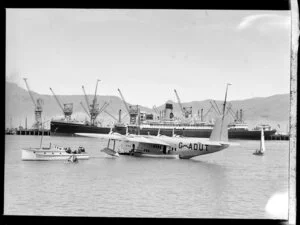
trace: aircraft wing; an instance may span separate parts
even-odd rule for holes
[[[215,146],[228,145],[233,146],[237,146],[241,145],[239,143],[231,142],[220,141],[216,141],[204,140],[206,141],[201,140],[200,143],[206,145]]]
[[[166,142],[154,137],[154,136],[150,138],[136,135],[135,136],[131,135],[127,136],[119,134],[104,134],[86,133],[75,133],[76,135],[81,136],[97,138],[104,139],[118,140],[125,141],[137,142],[142,143],[155,144],[169,146],[169,143]]]
[[[219,143],[223,144],[227,144],[231,146],[240,146],[240,143],[232,142],[224,142],[222,141]]]
[[[160,145],[164,145],[169,146],[169,143],[162,141],[156,138],[155,137],[155,136],[148,137],[142,136],[132,136],[130,137],[126,136],[127,140],[141,143],[156,144]]]
[[[127,136],[127,138],[126,136],[127,140],[134,142],[145,143],[152,143],[151,141],[146,138],[142,136]]]
[[[150,137],[145,137],[150,141],[151,141],[152,144],[156,144],[161,145],[170,146],[170,144],[165,141],[161,140],[161,138],[154,136],[148,136]]]
[[[128,140],[124,135],[118,134],[103,134],[87,133],[75,133],[76,135],[81,136],[90,137],[103,139],[120,140]]]

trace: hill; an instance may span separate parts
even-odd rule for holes
[[[278,130],[278,123],[281,130],[286,132],[289,118],[289,94],[279,94],[268,97],[262,97],[240,100],[231,101],[233,113],[243,108],[243,119],[248,123],[250,128],[259,123],[268,123]],[[6,82],[5,103],[5,121],[6,127],[11,127],[25,126],[25,119],[27,116],[27,127],[30,128],[34,121],[34,106],[30,97],[28,91],[11,82]],[[35,99],[40,98],[44,99],[43,114],[43,121],[47,121],[53,118],[58,118],[63,117],[62,112],[53,96],[49,92],[49,95],[42,95],[32,92]],[[126,114],[126,109],[122,101],[122,99],[117,96],[101,95],[97,95],[98,103],[102,106],[106,100],[110,102],[108,109],[106,110],[118,119],[119,108],[122,110],[122,116],[125,122],[127,122],[129,118]],[[77,120],[86,120],[88,117],[80,104],[81,100],[86,107],[85,99],[83,95],[57,95],[61,102],[62,103],[73,103],[73,118]],[[211,99],[200,101],[195,101],[182,103],[183,107],[192,106],[193,114],[196,114],[202,110],[204,115],[212,105],[210,103]],[[114,119],[106,113],[102,113],[98,116],[98,120],[105,125],[113,123]],[[180,115],[180,109],[178,103],[169,100],[165,102],[173,102],[174,114],[176,115]],[[212,119],[216,114],[212,111],[206,115],[206,119]],[[154,111],[149,108],[141,106],[141,111],[152,112]],[[221,111],[222,107],[223,101],[215,101]],[[160,110],[164,109],[164,105],[156,107]],[[90,102],[94,96],[88,95]]]

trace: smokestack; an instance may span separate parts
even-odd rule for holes
[[[242,109],[240,109],[240,121],[242,122],[243,121],[242,118],[243,118],[242,115],[243,111],[242,113]]]
[[[203,122],[203,108],[201,108],[201,122]]]
[[[26,115],[25,122],[25,130],[27,130],[27,117]]]
[[[140,135],[140,109],[138,105],[137,104],[138,116],[138,135]]]
[[[239,111],[237,109],[236,114],[236,121],[239,121]]]
[[[119,111],[119,123],[121,123],[121,108]]]

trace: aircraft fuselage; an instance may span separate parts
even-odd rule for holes
[[[211,153],[219,151],[228,147],[229,145],[225,144],[219,145],[214,145],[204,144],[199,141],[191,140],[167,140],[169,141],[163,140],[169,144],[169,146],[157,144],[143,143],[126,141],[121,143],[121,145],[116,145],[116,151],[120,153],[136,155],[137,156],[148,156],[152,155],[157,156],[161,155],[162,156],[169,156],[176,155],[183,159],[188,159],[197,156]]]

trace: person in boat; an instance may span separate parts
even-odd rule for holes
[[[70,154],[71,152],[71,148],[69,146],[67,149],[66,147],[66,152]]]
[[[81,153],[85,152],[85,151],[84,147],[80,146],[79,145],[78,151],[79,153],[83,152]]]

